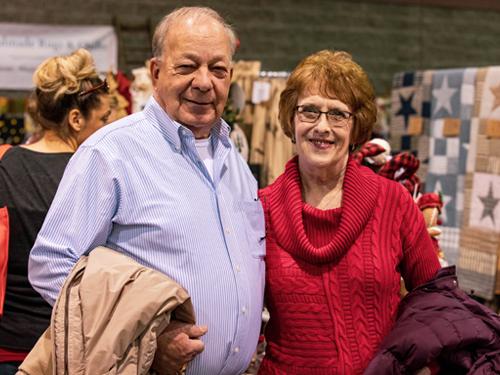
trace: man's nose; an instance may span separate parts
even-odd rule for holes
[[[194,74],[194,77],[192,83],[193,88],[195,88],[201,91],[209,91],[212,87],[212,82],[210,73],[209,69],[204,67],[199,67]]]

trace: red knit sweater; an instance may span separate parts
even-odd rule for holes
[[[342,209],[322,211],[302,202],[297,157],[287,164],[285,172],[275,182],[260,192],[266,214],[267,242],[266,302],[271,318],[266,329],[267,350],[259,374],[299,375],[360,374],[366,367],[381,341],[391,328],[400,299],[400,275],[405,279],[406,286],[410,289],[432,278],[440,267],[422,215],[407,192],[398,184],[375,174],[368,169],[349,160],[344,179]]]

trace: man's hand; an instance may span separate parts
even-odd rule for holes
[[[183,366],[204,350],[204,344],[199,338],[207,332],[208,328],[205,326],[197,326],[173,320],[158,338],[157,343],[158,345],[152,367],[155,370],[161,375],[173,375],[178,373],[182,370]]]

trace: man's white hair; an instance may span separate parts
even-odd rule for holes
[[[227,34],[229,40],[231,52],[231,57],[235,54],[237,40],[236,35],[232,27],[213,9],[206,7],[181,7],[166,15],[157,26],[154,33],[152,43],[152,52],[154,57],[161,58],[163,51],[165,39],[172,25],[176,23],[179,20],[187,18],[210,18],[221,24],[224,28]]]

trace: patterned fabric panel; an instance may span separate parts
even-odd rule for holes
[[[458,264],[458,272],[459,280],[463,289],[473,289],[477,295],[487,299],[492,299],[494,295],[500,293],[500,279],[498,275],[498,257],[500,249],[500,139],[488,134],[491,128],[497,126],[500,120],[500,66],[478,69],[475,86],[476,87],[475,102],[471,124],[468,154],[465,163],[466,176],[464,190],[465,190],[463,223]]]
[[[439,243],[441,250],[445,253],[448,264],[457,264],[459,257],[460,235],[461,231],[459,228],[447,227],[442,227],[442,233],[439,239]]]
[[[498,285],[495,285],[495,278],[497,273],[498,253],[498,237],[485,235],[485,232],[474,228],[463,228],[461,232],[460,247],[460,254],[457,266],[457,273],[459,280],[460,287],[465,291],[486,299],[491,300],[498,291]]]
[[[391,127],[390,142],[392,150],[396,152],[403,151],[417,151],[417,137],[412,137],[408,132],[412,117],[420,117],[422,113],[422,95],[423,73],[419,71],[415,72],[404,72],[396,74],[393,79],[392,100]]]
[[[488,127],[498,125],[500,118],[500,67],[491,67],[482,70],[478,80],[478,87],[479,93],[477,100],[478,113],[480,118],[479,130],[477,138],[477,150],[475,171],[495,174],[500,176],[500,151],[497,149],[500,144],[500,138],[492,137],[488,136]]]
[[[464,187],[464,182],[467,164],[467,152],[469,148],[472,116],[474,101],[474,86],[476,69],[467,69],[463,70],[446,70],[435,72],[433,77],[431,126],[430,135],[430,155],[426,189],[428,191],[442,192],[444,204],[442,216],[443,227],[461,228],[464,199],[463,195]]]
[[[471,208],[469,222],[470,227],[473,227],[489,231],[500,233],[500,175],[487,174],[478,172],[473,175],[473,182],[471,202]]]
[[[393,79],[391,124],[390,129],[390,144],[394,153],[398,153],[404,151],[409,152],[418,157],[421,163],[417,175],[424,184],[427,173],[427,167],[429,156],[429,121],[431,113],[431,103],[432,79],[433,71],[429,70],[427,71],[405,72],[396,74]]]
[[[421,179],[422,183],[425,183],[427,177],[430,152],[430,124],[431,112],[432,90],[432,82],[434,71],[430,70],[423,71],[422,92],[422,105],[421,109],[422,125],[423,130],[417,141],[418,146],[416,155],[420,161],[420,167],[416,175]]]

